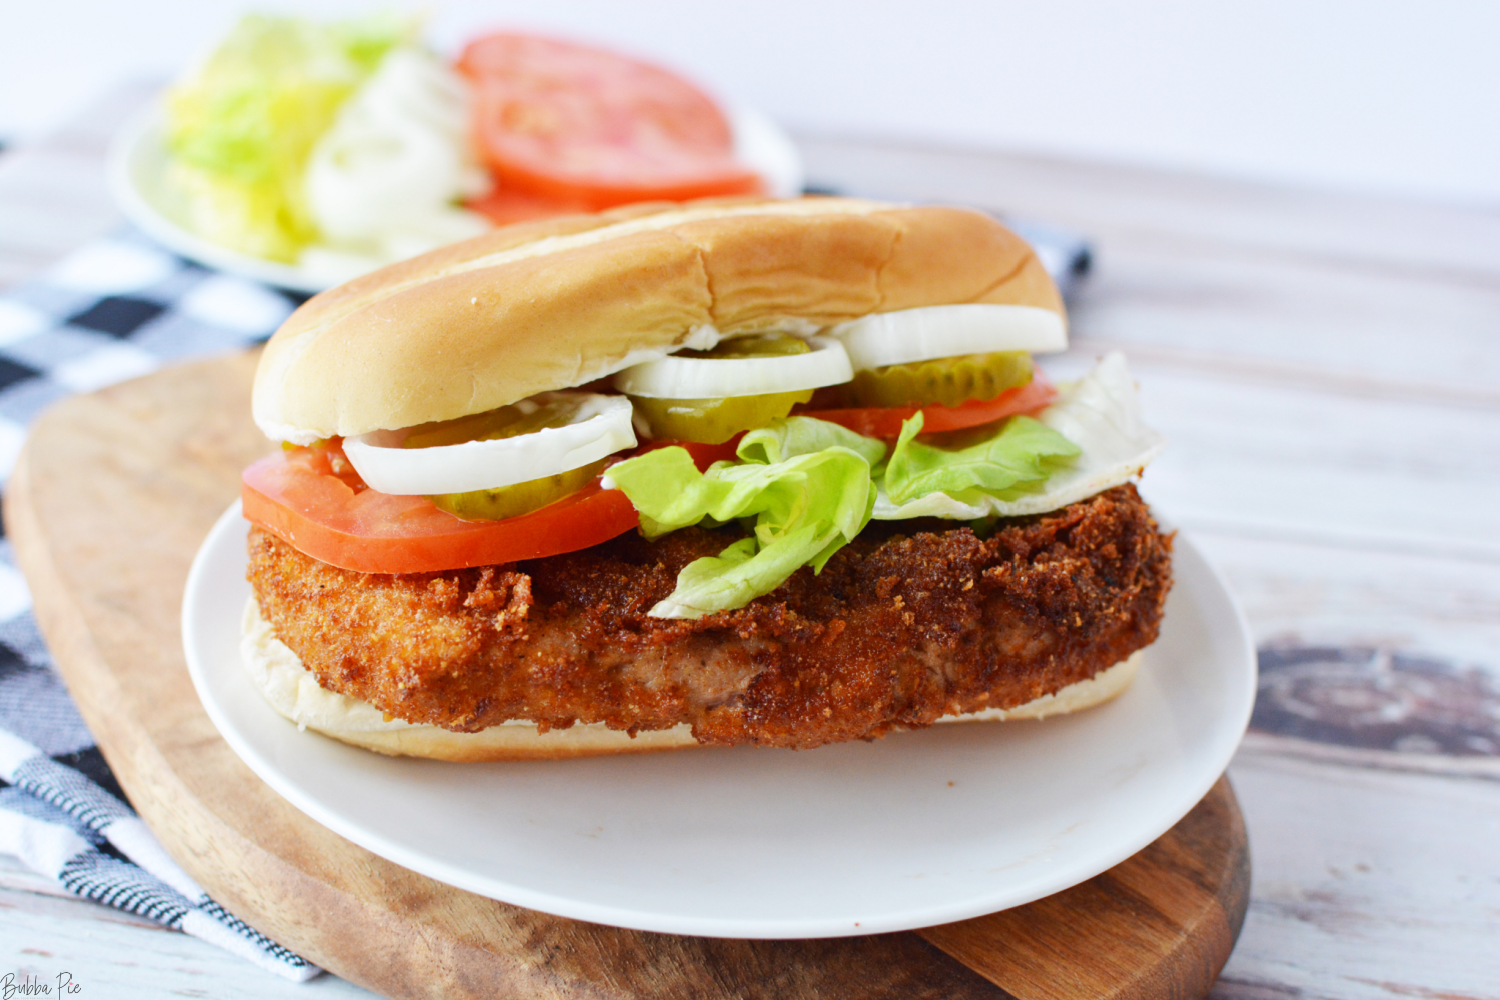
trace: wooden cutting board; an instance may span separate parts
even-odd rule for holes
[[[1224,778],[1172,831],[1114,869],[1063,893],[1016,909],[921,931],[853,938],[795,941],[733,941],[628,931],[553,917],[462,892],[391,864],[317,825],[276,795],[244,766],[215,732],[189,681],[180,640],[179,609],[190,560],[213,522],[238,493],[240,469],[268,449],[248,415],[254,356],[235,356],[179,367],[57,405],[37,422],[10,484],[5,502],[6,525],[34,595],[37,618],[78,706],[132,802],[177,860],[231,911],[340,976],[392,997],[421,998],[849,998],[1195,998],[1205,996],[1234,945],[1248,902],[1249,862],[1245,830],[1233,792]]]

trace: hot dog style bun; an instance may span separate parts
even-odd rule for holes
[[[982,212],[841,198],[658,203],[517,225],[378,271],[307,301],[268,342],[253,387],[254,420],[271,439],[294,444],[246,470],[252,600],[244,617],[243,660],[266,699],[291,722],[377,752],[459,761],[546,759],[720,745],[807,748],[950,721],[1037,718],[1096,706],[1127,688],[1156,632],[1170,579],[1169,546],[1129,482],[1156,446],[1133,439],[1133,385],[1124,372],[1060,391],[1032,370],[1029,352],[1066,347],[1062,299],[1029,244]],[[961,484],[908,499],[894,487],[898,432],[908,444],[927,426],[926,463],[941,472],[942,432],[975,429],[989,442],[1014,425],[1016,462],[983,461],[1036,483],[992,500],[1031,507],[968,510],[981,491]],[[433,441],[434,427],[510,407],[531,415],[551,396],[587,397],[594,416],[499,437]],[[735,404],[786,397],[780,410],[711,434],[712,413],[677,433],[656,422],[669,404]],[[898,379],[979,377],[1016,360],[1019,379],[942,406]],[[714,382],[700,372],[824,364],[831,357],[844,367],[801,382]],[[433,530],[399,538],[429,562],[395,565],[352,550],[351,537],[375,551],[419,520]],[[754,591],[692,605],[700,578],[737,588],[740,567],[772,566]],[[760,489],[781,491],[751,513],[724,505],[665,524],[684,495],[727,504]],[[500,514],[466,508],[564,479],[580,476],[540,503]],[[627,433],[544,448],[541,444],[617,418]],[[922,326],[935,314],[1000,319],[976,341],[961,324]],[[792,353],[758,355],[719,340],[764,332],[755,344],[792,341]],[[383,479],[398,462],[414,469],[429,456],[448,462],[439,476]],[[494,479],[467,481],[490,448],[505,448]],[[895,400],[855,397],[862,379],[876,375]],[[887,430],[857,431],[836,421],[886,419]],[[1060,423],[1083,444],[1042,422],[1058,398]],[[695,367],[700,382],[672,382],[669,370]],[[1062,472],[1035,456],[1072,455]],[[314,521],[314,494],[335,512]],[[549,454],[574,464],[544,467]]]
[[[577,386],[703,340],[792,325],[817,329],[875,313],[949,304],[1014,304],[1064,312],[1058,292],[1028,244],[986,214],[946,207],[907,207],[849,198],[809,198],[791,201],[731,200],[644,205],[513,226],[378,271],[310,299],[271,339],[261,359],[253,394],[254,419],[270,438],[301,444],[446,420],[501,407],[541,392]]]

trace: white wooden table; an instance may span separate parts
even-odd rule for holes
[[[1074,228],[1094,239],[1095,270],[1073,308],[1074,350],[1049,367],[1065,378],[1109,347],[1124,347],[1142,384],[1149,420],[1172,439],[1169,453],[1148,471],[1142,489],[1168,518],[1192,534],[1230,578],[1260,643],[1264,685],[1253,730],[1230,770],[1250,827],[1254,867],[1253,901],[1239,945],[1212,996],[1221,1000],[1300,998],[1500,998],[1500,214],[1423,206],[1072,162],[799,136],[813,181],[853,193],[972,204]],[[350,997],[370,994],[331,976],[293,987],[191,939],[56,893],[48,884],[0,856],[0,978],[14,969],[50,981],[64,968],[93,996]],[[0,287],[24,279],[77,245],[120,224],[102,186],[102,155],[110,129],[147,91],[125,87],[45,144],[0,155]]]

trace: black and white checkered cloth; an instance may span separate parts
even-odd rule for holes
[[[305,981],[322,971],[225,912],[174,863],[132,811],[53,668],[32,614],[29,590],[14,564],[9,543],[0,537],[0,853],[16,855],[75,894],[151,918],[224,947],[288,978]],[[304,298],[199,267],[170,254],[131,230],[88,244],[33,281],[0,296],[0,481],[8,480],[31,420],[47,405],[71,393],[86,392],[147,373],[164,365],[244,347],[266,338]],[[1079,236],[1047,226],[1007,220],[1030,241],[1066,295],[1089,268],[1089,247]]]
[[[129,806],[53,668],[31,612],[30,593],[14,565],[9,542],[0,541],[0,853],[12,854],[75,894],[150,918],[213,943],[288,978],[306,981],[321,970],[224,911],[172,860]],[[130,231],[89,244],[34,281],[0,296],[0,479],[8,480],[30,422],[45,406],[70,393],[85,392],[143,374],[170,363],[244,347],[269,335],[301,300],[257,284],[204,270],[167,253]]]

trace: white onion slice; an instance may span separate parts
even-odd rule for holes
[[[380,431],[344,440],[344,453],[370,488],[392,495],[431,495],[493,489],[567,472],[636,445],[631,405],[625,397],[569,392],[583,401],[571,424],[503,439],[467,442],[455,445],[407,449],[400,447],[407,431]]]
[[[751,358],[687,358],[672,356],[626,369],[615,376],[613,384],[617,390],[633,395],[652,398],[695,399],[756,395],[809,389],[848,382],[854,375],[844,348],[833,338],[817,336],[807,339],[811,350],[804,354]]]
[[[1022,305],[964,304],[926,307],[873,314],[833,327],[830,332],[842,341],[855,371],[962,355],[1004,351],[1055,352],[1067,349],[1067,330],[1064,318],[1052,310]]]
[[[342,106],[335,121],[312,148],[304,174],[303,191],[310,212],[324,239],[344,252],[396,260],[485,232],[491,227],[485,218],[453,206],[459,198],[484,194],[490,183],[475,162],[468,139],[469,96],[466,81],[437,57],[417,47],[400,46],[388,53],[368,81]]]

